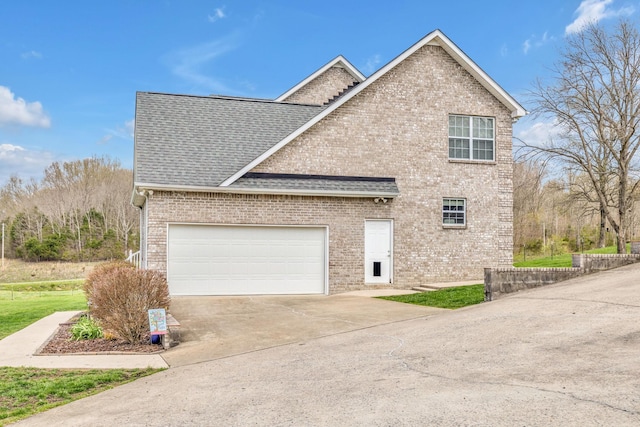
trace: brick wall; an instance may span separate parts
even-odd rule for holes
[[[354,83],[355,79],[344,68],[334,66],[329,69],[313,80],[282,101],[284,102],[321,105],[329,100]]]
[[[527,289],[548,285],[567,280],[584,275],[640,262],[640,254],[572,254],[572,268],[487,268],[484,273],[485,295],[485,300],[489,301],[497,299],[507,294]]]
[[[512,265],[512,123],[509,111],[438,46],[425,46],[412,55],[312,128],[255,168],[255,172],[293,173],[395,177],[401,196],[386,204],[374,204],[371,199],[157,192],[149,197],[149,268],[166,269],[166,231],[168,222],[184,222],[226,224],[294,224],[327,225],[329,229],[329,285],[331,293],[364,288],[364,219],[394,219],[394,287],[403,288],[434,282],[478,279],[483,277],[485,267],[507,267]],[[496,161],[488,163],[448,160],[448,114],[478,115],[494,117],[496,126]],[[467,198],[467,226],[463,229],[442,227],[442,201],[444,197]]]
[[[149,209],[148,268],[166,271],[167,233],[168,223],[263,225],[308,225],[329,226],[329,283],[330,293],[359,289],[363,289],[364,277],[364,219],[389,219],[389,212],[393,202],[375,204],[371,198],[366,199],[289,196],[243,195],[204,193],[155,192],[148,198]],[[371,288],[386,287],[390,285],[367,285]]]
[[[404,256],[395,265],[394,277],[406,284],[481,278],[485,267],[507,267],[512,265],[512,121],[510,112],[442,49],[436,46],[425,46],[302,135],[255,168],[256,172],[298,173],[395,177],[401,194],[393,203],[390,214],[395,221],[395,252]],[[491,163],[449,161],[448,156],[448,116],[452,113],[495,117],[496,127],[496,161]],[[465,229],[443,229],[441,214],[443,197],[463,197],[467,199],[468,223]]]

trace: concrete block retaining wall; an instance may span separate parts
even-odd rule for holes
[[[485,301],[495,300],[505,294],[555,283],[595,272],[619,267],[640,261],[640,254],[573,254],[572,268],[485,268]]]

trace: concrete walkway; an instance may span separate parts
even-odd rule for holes
[[[50,368],[76,368],[99,369],[126,368],[144,368],[148,367],[161,368],[167,368],[167,364],[159,354],[153,355],[61,355],[45,356],[35,355],[39,349],[56,330],[59,324],[67,321],[75,315],[78,311],[68,311],[55,313],[34,323],[20,331],[0,340],[0,366]]]
[[[640,267],[632,265],[537,289],[522,292],[491,302],[453,311],[351,331],[171,369],[27,419],[18,426],[193,426],[208,425],[241,426],[337,426],[462,426],[640,426]],[[301,313],[298,323],[306,321]]]

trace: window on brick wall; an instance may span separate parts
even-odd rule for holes
[[[442,215],[443,221],[443,226],[466,226],[466,199],[462,198],[444,198],[443,201]]]
[[[464,159],[486,161],[493,161],[495,141],[494,136],[494,118],[456,115],[455,115],[449,115],[449,159]]]

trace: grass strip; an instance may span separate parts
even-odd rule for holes
[[[74,279],[70,280],[42,281],[36,282],[32,282],[10,283],[0,284],[0,291],[36,292],[53,291],[73,291],[82,289],[84,279]]]
[[[100,370],[77,370],[0,367],[0,426],[5,425],[47,410],[115,387],[158,372],[163,369],[122,369]]]
[[[402,295],[378,297],[378,298],[387,300],[426,306],[450,309],[454,309],[476,304],[480,303],[484,301],[484,284],[464,286],[443,289],[434,291],[421,293]]]
[[[42,318],[59,311],[84,310],[87,308],[86,299],[82,292],[78,292],[73,295],[60,295],[56,293],[42,295],[27,292],[18,294],[19,298],[12,299],[0,299],[0,339],[20,330]]]
[[[572,267],[572,254],[563,254],[561,255],[556,255],[552,257],[545,257],[529,259],[525,261],[514,262],[514,267],[525,268],[535,268],[552,267],[556,268],[561,267]]]
[[[527,260],[524,260],[522,254],[514,255],[514,267],[521,267],[519,268],[532,267],[540,268],[545,267],[572,267],[572,254],[563,253],[565,254],[554,254],[554,256],[538,256],[540,255],[527,256]],[[590,254],[617,254],[617,249],[615,245],[602,248],[598,248],[586,251],[583,253]],[[630,253],[630,245],[627,243],[627,253]]]

